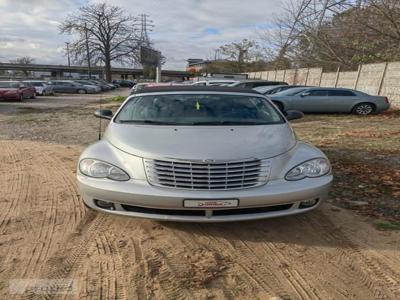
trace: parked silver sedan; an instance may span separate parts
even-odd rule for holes
[[[352,113],[360,115],[369,115],[369,114],[382,112],[389,109],[390,105],[387,97],[381,96],[373,96],[356,90],[340,88],[301,87],[289,89],[269,96],[271,99],[281,110],[298,110],[306,113],[310,112],[331,113]]]
[[[79,157],[77,176],[78,184],[84,203],[92,209],[115,214],[161,220],[207,222],[240,221],[297,214],[309,211],[317,207],[327,196],[332,180],[331,168],[327,157],[318,149],[311,145],[297,140],[288,120],[302,117],[302,113],[294,111],[280,112],[265,96],[250,90],[225,87],[207,87],[173,86],[146,89],[128,98],[114,115],[110,110],[97,110],[95,116],[111,120],[102,139],[89,147]]]

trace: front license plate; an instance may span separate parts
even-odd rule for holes
[[[225,200],[184,200],[184,207],[189,208],[220,208],[233,207],[237,207],[238,205],[238,200],[236,199],[229,199]]]

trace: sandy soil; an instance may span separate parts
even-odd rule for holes
[[[0,139],[0,299],[52,299],[234,299],[400,299],[400,232],[378,232],[366,219],[346,210],[326,204],[310,214],[254,222],[219,224],[198,224],[164,223],[108,215],[87,210],[80,200],[75,180],[75,164],[84,146],[41,141]],[[73,279],[77,284],[76,292],[63,295],[48,292],[43,294],[28,292],[21,295],[9,295],[9,279]]]

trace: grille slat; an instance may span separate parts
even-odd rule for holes
[[[227,190],[254,187],[267,183],[271,166],[269,160],[254,160],[218,162],[208,163],[203,163],[196,161],[153,160],[149,159],[144,159],[144,163],[147,176],[149,183],[158,186],[173,188],[196,190]]]

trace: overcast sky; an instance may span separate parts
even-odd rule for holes
[[[223,44],[248,37],[256,38],[259,31],[271,27],[274,17],[282,11],[281,0],[135,0],[110,0],[106,2],[123,7],[127,13],[134,15],[145,13],[150,15],[156,26],[150,37],[156,47],[161,50],[167,58],[166,69],[183,69],[186,65],[186,58],[209,58],[214,49]],[[90,2],[85,0],[0,0],[0,61],[5,62],[20,56],[30,56],[35,58],[36,63],[45,63],[66,64],[66,59],[62,50],[65,42],[69,40],[70,36],[60,35],[58,31],[58,24],[70,13],[77,12],[79,7]]]

